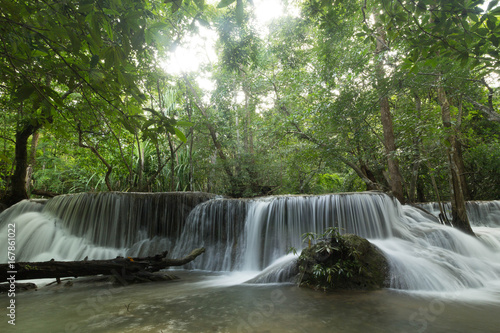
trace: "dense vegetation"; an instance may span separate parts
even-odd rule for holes
[[[329,0],[282,1],[288,10],[265,27],[256,25],[255,2],[242,0],[144,0],[0,0],[0,144],[0,200],[8,205],[31,195],[91,191],[206,191],[235,196],[253,196],[284,193],[317,193],[371,190],[391,191],[401,202],[451,200],[458,215],[463,200],[500,199],[500,125],[498,79],[500,64],[500,8],[497,1],[451,0]],[[162,64],[176,48],[201,30],[217,32],[217,58],[194,72],[177,75],[166,72]],[[201,77],[210,77],[214,86],[209,90],[200,88]]]
[[[304,241],[308,241],[309,246],[302,251],[297,261],[298,270],[297,281],[299,285],[325,290],[346,289],[379,289],[387,286],[387,280],[389,268],[387,260],[379,249],[365,239],[353,234],[341,235],[337,228],[329,228],[322,234],[308,233],[303,235]]]

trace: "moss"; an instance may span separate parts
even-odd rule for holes
[[[349,234],[343,235],[336,234],[329,238],[321,240],[315,244],[303,250],[298,260],[299,272],[298,278],[300,285],[312,287],[316,289],[328,290],[343,289],[371,290],[382,288],[387,286],[388,266],[386,259],[380,251],[372,244],[367,240],[356,235]]]

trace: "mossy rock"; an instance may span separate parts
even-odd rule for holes
[[[388,276],[388,264],[386,259],[379,249],[365,239],[356,235],[349,234],[339,236],[321,240],[310,247],[303,250],[298,260],[299,272],[298,279],[300,285],[307,286],[317,289],[328,290],[344,289],[359,290],[370,290],[383,288],[387,286]]]

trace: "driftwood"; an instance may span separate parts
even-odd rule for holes
[[[59,195],[61,194],[49,191],[37,189],[32,189],[31,192],[31,194],[45,197],[52,198]]]
[[[30,279],[49,278],[76,277],[98,275],[119,275],[127,280],[131,277],[147,277],[152,275],[152,273],[168,267],[185,265],[193,260],[204,252],[205,248],[199,248],[194,250],[184,258],[178,259],[167,258],[167,252],[152,257],[138,258],[129,258],[118,257],[114,259],[106,260],[92,260],[72,261],[66,262],[62,261],[34,262],[22,262],[16,263],[14,268],[8,264],[0,264],[0,280],[5,281],[9,278],[13,277],[17,280]]]

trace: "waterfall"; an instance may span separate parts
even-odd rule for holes
[[[495,217],[500,211],[490,210],[491,206],[500,208],[494,203],[484,205],[488,207],[488,211],[471,215],[471,220],[476,237],[465,234],[454,228],[440,224],[435,218],[429,219],[428,213],[410,206],[403,206],[403,215],[394,228],[395,237],[388,239],[369,239],[384,252],[389,260],[392,272],[390,284],[391,288],[435,292],[455,292],[461,290],[473,288],[486,288],[493,285],[500,294],[500,227],[477,227],[483,225],[500,226],[500,220]],[[422,206],[437,214],[439,210],[437,204],[427,204]],[[468,211],[477,210],[477,205],[473,203],[468,205]]]
[[[466,203],[466,208],[469,219],[472,226],[500,227],[500,201],[471,201]],[[437,216],[440,212],[438,203],[433,202],[431,203],[427,203],[419,204],[419,206]],[[451,217],[451,204],[447,202],[448,203],[443,203],[444,210],[449,217]]]
[[[354,233],[368,239],[386,254],[390,267],[390,288],[423,292],[454,292],[466,290],[487,290],[500,298],[500,202],[470,202],[467,207],[476,237],[469,236],[451,227],[442,225],[436,217],[437,205],[424,203],[420,208],[402,204],[381,192],[354,193],[310,196],[279,196],[251,199],[227,199],[201,193],[160,193],[156,194],[118,193],[81,194],[60,196],[47,201],[24,201],[0,213],[0,261],[6,262],[7,223],[16,224],[16,261],[69,260],[113,258],[118,255],[137,256],[150,255],[169,250],[171,257],[182,257],[197,247],[205,247],[206,252],[186,268],[214,271],[262,271],[252,282],[271,282],[288,278],[293,272],[293,255],[288,254],[291,247],[300,251],[305,245],[300,236],[308,231],[320,234],[328,227],[337,227],[341,233]]]
[[[87,256],[91,259],[104,259],[127,255],[139,256],[159,253],[171,248],[180,234],[184,223],[191,210],[200,203],[216,196],[215,195],[194,192],[178,193],[111,193],[85,193],[59,196],[47,201],[24,201],[4,211],[0,216],[0,245],[6,244],[7,224],[13,222],[16,226],[16,261],[57,260],[80,260]],[[0,246],[0,261],[6,262],[7,254],[7,246]]]
[[[207,252],[203,257],[190,264],[190,268],[221,271],[233,270],[260,271],[286,254],[292,247],[298,250],[303,249],[301,235],[308,232],[321,233],[328,227],[337,227],[341,233],[354,233],[367,238],[384,238],[392,236],[392,224],[396,223],[399,213],[399,208],[389,196],[378,193],[349,194],[314,196],[279,196],[248,200],[221,199],[208,201],[198,206],[189,216],[177,247],[173,250],[173,254],[179,256],[188,251],[188,247],[193,243],[206,248]]]
[[[189,216],[176,247],[172,250],[172,257],[180,257],[188,253],[195,247],[205,247],[205,253],[196,259],[197,264],[189,264],[185,267],[216,271],[230,271],[238,269],[239,265],[238,261],[241,260],[241,251],[238,251],[244,238],[244,227],[243,222],[247,214],[247,208],[248,204],[246,200],[226,199],[216,199],[201,204],[194,208]]]

